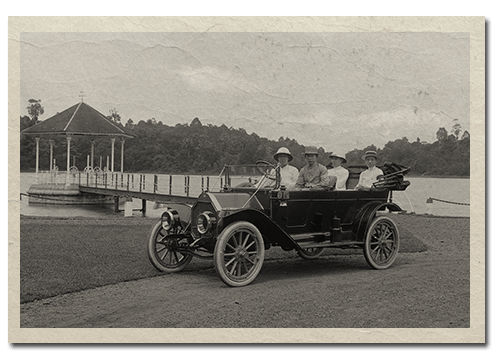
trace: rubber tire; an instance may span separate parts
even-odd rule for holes
[[[258,275],[262,267],[265,255],[265,248],[263,238],[258,228],[249,222],[241,221],[237,221],[225,228],[218,238],[215,246],[214,257],[215,270],[222,281],[229,286],[234,287],[241,287],[250,284]],[[226,268],[226,258],[228,258],[228,243],[231,241],[235,241],[232,236],[244,232],[251,236],[255,239],[255,263],[244,275],[238,276],[232,275],[231,271]],[[230,264],[230,266],[243,265],[247,264],[237,261]],[[251,248],[252,253],[254,248]],[[232,260],[231,258],[228,263]]]
[[[161,219],[151,229],[147,247],[148,255],[150,261],[157,270],[164,272],[169,272],[169,273],[182,271],[186,268],[192,259],[193,256],[189,254],[183,254],[174,251],[175,255],[179,258],[179,262],[171,264],[162,261],[162,257],[158,252],[157,247],[158,243],[156,242],[158,238],[160,232],[166,233],[162,236],[182,232],[182,230],[186,224],[182,222],[178,228],[167,231],[164,230],[161,225]],[[162,256],[167,257],[168,251]]]
[[[298,255],[304,259],[309,260],[317,259],[324,251],[325,248],[306,248],[302,250],[298,250]],[[315,250],[314,252],[310,252],[307,250]]]
[[[363,247],[363,253],[367,262],[372,268],[380,270],[387,269],[393,264],[397,257],[399,250],[400,243],[399,232],[396,224],[388,217],[384,216],[380,216],[375,218],[370,225],[365,240]],[[393,237],[391,238],[393,244],[389,249],[383,241],[378,246],[378,250],[390,250],[389,256],[382,262],[376,260],[373,255],[373,250],[377,249],[377,245],[373,249],[371,241],[378,229],[377,229],[382,223],[390,227]]]

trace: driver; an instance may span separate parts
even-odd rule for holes
[[[312,146],[313,147],[306,147],[304,153],[307,163],[300,171],[295,187],[299,189],[304,188],[324,189],[329,186],[329,182],[328,171],[326,167],[322,165],[317,162],[318,155],[318,151],[316,147]]]
[[[289,164],[293,159],[293,157],[289,150],[285,147],[280,147],[273,157],[278,162],[280,169],[280,173],[281,181],[280,185],[286,187],[286,189],[292,189],[295,185],[299,175],[299,172],[297,168]]]
[[[287,147],[280,147],[273,157],[278,163],[280,174],[281,181],[279,186],[285,186],[287,190],[293,189],[299,175],[299,172],[297,168],[288,163],[293,160],[293,156],[290,152]],[[276,172],[274,168],[271,170],[269,170],[268,177],[265,177],[259,181],[256,185],[256,187],[268,187],[273,186],[276,178]]]

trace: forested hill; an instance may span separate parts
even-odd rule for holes
[[[174,126],[168,126],[154,120],[140,121],[137,125],[130,120],[124,125],[116,123],[136,138],[125,141],[124,169],[128,172],[189,173],[218,174],[224,164],[252,164],[259,159],[275,163],[272,157],[279,147],[287,147],[295,157],[291,164],[299,168],[305,165],[304,153],[304,145],[298,144],[296,140],[281,137],[278,141],[260,137],[256,133],[249,134],[243,129],[235,129],[224,126],[204,125],[196,118],[189,124],[178,124]],[[410,142],[405,138],[389,141],[381,150],[372,145],[360,150],[356,149],[346,153],[348,164],[362,164],[361,157],[367,149],[374,149],[380,154],[379,164],[388,161],[412,167],[411,175],[428,175],[469,176],[470,154],[470,136],[466,130],[459,138],[461,131],[454,126],[452,135],[443,128],[437,130],[435,143],[416,142]],[[87,164],[87,155],[90,155],[90,139],[85,137],[74,137],[71,142],[71,165],[83,170]],[[21,135],[21,171],[33,171],[35,167],[35,137]],[[109,138],[98,138],[95,143],[94,160],[94,167],[100,165],[100,155],[102,158],[102,167],[106,166],[106,157],[111,154]],[[59,138],[54,143],[54,159],[61,170],[66,170],[66,138]],[[40,170],[49,169],[49,140],[42,138],[40,142]],[[329,163],[328,152],[333,150],[319,148],[319,162],[325,165]],[[115,170],[120,170],[120,142],[115,142]],[[21,120],[21,130],[30,126],[36,122],[25,115]]]

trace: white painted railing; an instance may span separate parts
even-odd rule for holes
[[[89,187],[108,189],[114,189],[123,191],[140,192],[167,195],[178,195],[196,197],[204,191],[219,191],[224,185],[224,176],[184,175],[175,175],[113,172],[79,172],[69,171],[71,173],[52,171],[38,172],[37,184],[72,185],[77,185]],[[248,180],[248,176],[236,176],[231,178],[234,185]]]

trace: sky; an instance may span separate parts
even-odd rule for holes
[[[83,101],[107,116],[112,108],[117,110],[124,122],[131,118],[135,123],[152,118],[165,124],[189,123],[197,116],[203,124],[224,125],[274,140],[280,137],[295,139],[301,144],[321,147],[330,152],[345,153],[355,148],[360,149],[372,144],[381,148],[389,141],[405,137],[411,142],[418,140],[434,143],[439,126],[450,130],[457,121],[464,130],[469,130],[469,38],[467,33],[145,33],[23,33],[21,37],[21,115],[27,115],[28,98],[40,99],[45,110],[42,121],[79,102],[83,90]]]

